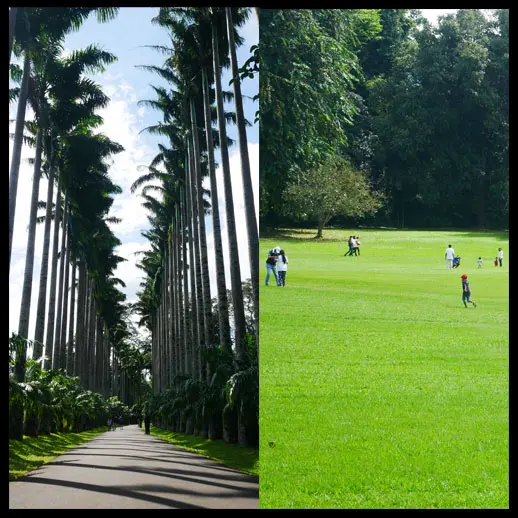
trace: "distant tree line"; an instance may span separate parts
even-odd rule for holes
[[[286,194],[287,187],[302,180],[304,173],[334,155],[341,156],[368,176],[373,190],[383,194],[383,204],[374,215],[337,216],[329,223],[424,227],[508,228],[509,192],[508,158],[509,144],[509,9],[462,9],[439,18],[437,26],[431,26],[418,10],[400,9],[280,10],[260,9],[260,126],[261,130],[260,177],[260,228],[304,222],[304,215],[295,213]]]

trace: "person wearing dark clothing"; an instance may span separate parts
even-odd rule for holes
[[[354,243],[354,236],[351,235],[348,240],[348,246],[349,250],[343,255],[345,256],[351,256],[355,254]]]
[[[150,433],[150,415],[146,413],[144,418],[145,430],[145,434],[149,435]]]
[[[269,285],[270,276],[272,272],[273,273],[275,280],[277,286],[280,286],[277,270],[277,261],[280,250],[280,247],[276,247],[269,251],[268,256],[266,261],[266,265],[267,273],[265,281],[265,285]]]

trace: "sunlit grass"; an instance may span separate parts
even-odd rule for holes
[[[14,440],[9,440],[9,480],[14,480],[39,467],[51,461],[68,450],[86,442],[107,430],[107,427],[100,427],[95,429],[78,433],[54,433],[49,435],[43,434],[37,437],[30,437],[24,436],[22,441]]]
[[[508,408],[508,383],[509,267],[508,234],[498,233],[419,231],[327,230],[324,241],[313,240],[314,231],[294,231],[260,240],[261,258],[276,244],[284,248],[289,259],[286,287],[264,286],[265,271],[261,271],[260,294],[260,508],[507,508],[509,504]],[[450,242],[463,259],[459,270],[446,271],[443,252]],[[477,309],[462,305],[460,274],[467,272]],[[361,257],[344,257],[347,236],[361,233]],[[500,245],[506,253],[505,268],[496,268],[490,263]],[[484,258],[484,268],[477,269],[477,256]]]
[[[259,469],[258,448],[248,448],[226,443],[222,440],[209,440],[198,436],[188,435],[172,432],[152,426],[150,430],[151,434],[174,445],[191,452],[196,453],[211,459],[227,466],[251,475],[258,476]]]

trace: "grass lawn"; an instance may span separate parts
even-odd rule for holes
[[[177,433],[151,426],[150,433],[155,436],[188,451],[196,453],[225,465],[229,467],[251,475],[258,476],[259,472],[259,453],[257,448],[246,448],[233,444],[228,444],[221,440],[211,440],[202,438],[198,436],[188,435]]]
[[[355,230],[325,230],[323,240],[312,239],[316,231],[297,230],[261,237],[260,308],[260,508],[469,508],[509,508],[508,400],[509,396],[509,252],[507,232]],[[285,288],[264,285],[266,252],[277,245],[285,249],[289,262]],[[460,273],[467,273],[477,308],[462,306]],[[443,254],[449,243],[462,258],[460,269],[447,271]],[[360,233],[361,256],[344,258],[347,237]],[[501,246],[505,252],[503,268],[491,264]],[[484,267],[477,270],[477,256],[483,257]]]
[[[30,437],[24,436],[23,441],[13,440],[9,440],[9,480],[15,480],[26,474],[51,461],[69,449],[75,447],[88,441],[107,430],[106,426],[79,433],[55,433],[48,435],[43,434],[37,437]]]

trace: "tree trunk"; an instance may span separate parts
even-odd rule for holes
[[[23,287],[22,292],[21,305],[19,319],[18,334],[24,338],[28,338],[32,290],[36,231],[37,207],[38,202],[41,173],[42,145],[42,134],[39,129],[36,136],[36,149],[34,165],[33,181],[29,221],[29,229],[28,234]]]
[[[81,384],[84,386],[84,379],[82,375],[83,358],[85,331],[84,321],[85,315],[86,289],[86,278],[85,270],[86,268],[84,259],[79,259],[78,264],[78,288],[77,307],[76,330],[74,365],[74,376],[79,376]]]
[[[216,103],[218,123],[225,195],[225,204],[229,245],[229,255],[233,306],[234,312],[234,330],[237,361],[241,363],[244,357],[245,320],[241,273],[239,261],[239,253],[235,222],[234,208],[227,141],[225,117],[224,113],[221,80],[221,73],[219,61],[218,37],[216,24],[212,24],[213,61],[216,97]]]
[[[8,274],[10,271],[10,266],[12,246],[14,222],[16,206],[17,190],[23,142],[23,134],[25,119],[31,61],[27,53],[24,60],[23,76],[18,101],[16,121],[9,181],[9,255]]]
[[[184,329],[184,337],[181,364],[181,372],[188,375],[190,371],[188,367],[190,359],[189,349],[192,342],[192,329],[190,315],[189,291],[188,290],[189,279],[188,274],[188,264],[189,260],[188,256],[187,237],[189,229],[189,222],[187,202],[187,186],[184,184],[184,193],[182,206],[183,210],[181,211],[182,217],[182,221],[181,225],[182,231],[183,279],[183,307]]]
[[[50,170],[48,180],[48,184],[45,219],[43,248],[40,271],[39,289],[34,340],[33,358],[38,359],[42,356],[44,343],[45,317],[47,285],[51,227],[53,190],[54,186],[54,169],[51,158]]]
[[[207,247],[204,205],[201,168],[200,151],[197,120],[194,99],[191,98],[191,122],[193,134],[195,177],[194,178],[198,197],[197,201],[199,214],[199,233],[200,241],[201,263],[202,293],[203,301],[204,344],[209,345],[213,343],[213,333],[210,284]]]
[[[103,362],[103,347],[104,343],[103,336],[103,330],[104,326],[102,317],[97,316],[96,321],[96,330],[95,353],[95,363],[96,367],[95,371],[94,386],[95,391],[102,394],[102,378],[103,374],[102,370]]]
[[[55,322],[54,344],[53,353],[52,367],[55,371],[60,368],[63,361],[61,353],[61,331],[63,300],[65,253],[65,248],[67,236],[67,229],[66,220],[68,200],[68,189],[65,193],[65,197],[63,205],[62,223],[61,244],[59,256],[59,268],[58,289],[57,308]]]
[[[65,251],[65,259],[64,257],[65,264],[64,277],[63,292],[62,315],[60,337],[60,348],[59,346],[60,355],[59,368],[66,370],[67,365],[67,361],[66,357],[67,353],[67,334],[68,312],[69,282],[69,278],[70,274],[69,270],[70,254],[70,230],[68,224],[69,203],[65,203],[65,211],[64,226],[67,230],[66,234]]]
[[[10,7],[9,12],[9,66],[11,62],[11,60],[12,50],[14,38],[15,26],[16,22],[17,8],[13,7]]]
[[[209,89],[206,70],[202,67],[202,72],[205,118],[205,124],[211,191],[212,214],[215,254],[215,265],[218,300],[218,312],[219,334],[220,346],[227,351],[231,351],[228,303],[225,274],[221,227],[217,186],[215,167],[214,150],[210,109]]]
[[[75,312],[75,305],[76,275],[77,265],[75,257],[72,264],[71,294],[70,297],[70,313],[68,329],[67,359],[66,362],[66,371],[68,375],[73,375],[74,371],[74,334]],[[69,248],[70,246],[70,238],[69,240]]]
[[[195,375],[196,360],[195,356],[197,348],[200,343],[200,326],[202,320],[198,306],[198,302],[201,298],[201,279],[198,275],[199,270],[199,261],[196,260],[198,247],[198,236],[195,209],[196,203],[196,197],[193,193],[194,189],[193,179],[194,175],[193,168],[192,143],[189,138],[188,147],[188,163],[187,198],[188,214],[187,219],[189,238],[189,262],[190,284],[191,325],[192,337],[188,349],[190,365],[186,366],[186,374],[190,374]]]
[[[257,220],[254,199],[253,185],[251,177],[247,139],[238,65],[234,35],[234,25],[232,21],[231,8],[226,7],[227,31],[230,53],[236,114],[240,152],[242,177],[248,240],[248,246],[251,276],[251,282],[253,302],[253,311],[256,342],[259,349],[259,287],[259,241]]]
[[[45,343],[46,348],[45,352],[46,356],[45,365],[45,370],[49,370],[53,364],[53,352],[55,316],[56,294],[58,250],[58,242],[61,211],[61,177],[58,181],[55,210],[53,238],[53,253],[51,269],[51,280],[49,298],[49,302],[47,322],[47,331]]]

